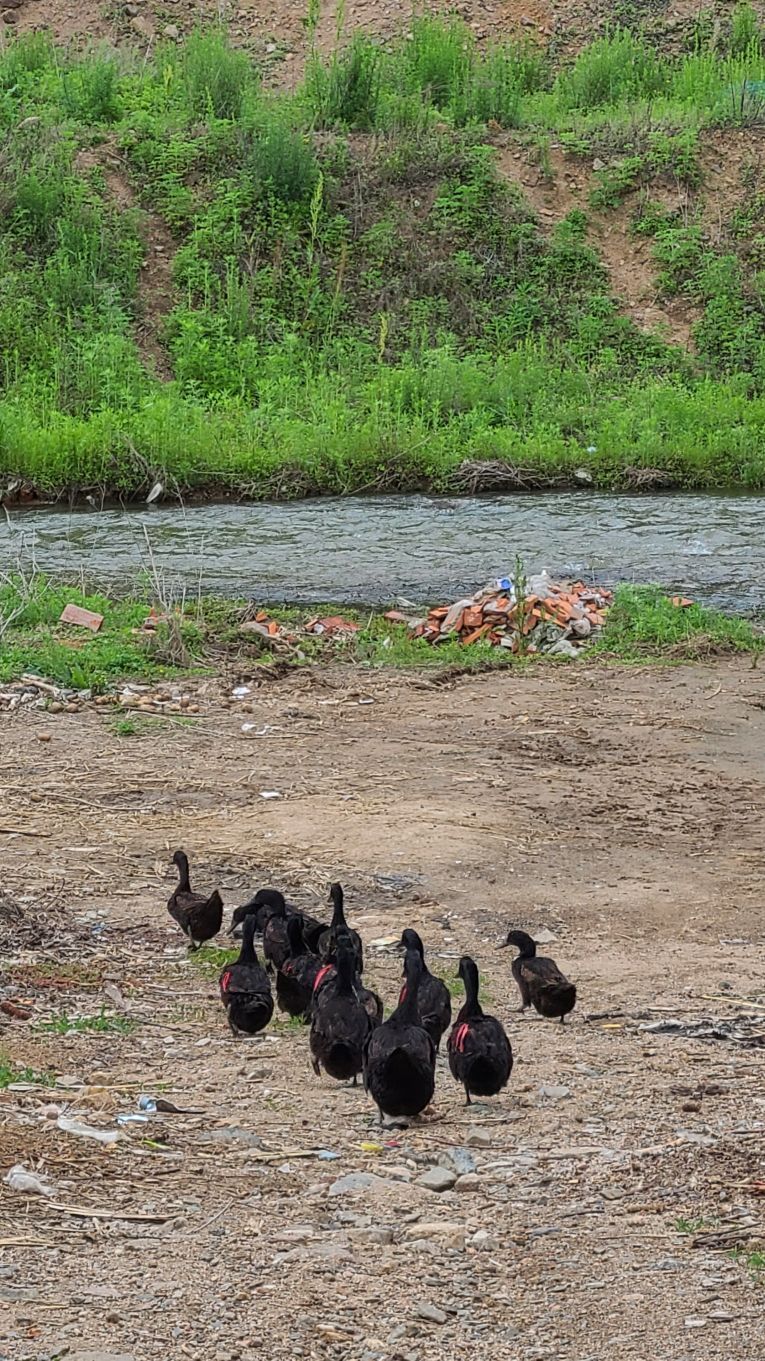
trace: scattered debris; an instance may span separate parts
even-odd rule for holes
[[[37,1194],[49,1197],[56,1195],[55,1189],[45,1180],[35,1172],[30,1171],[22,1164],[15,1164],[8,1172],[3,1179],[4,1183],[12,1190],[24,1193]]]
[[[79,627],[86,628],[95,633],[99,631],[104,621],[104,616],[83,608],[69,602],[65,607],[60,616],[59,622],[70,624]]]
[[[360,625],[356,622],[348,620],[340,616],[330,616],[323,618],[313,618],[306,621],[305,628],[306,633],[318,635],[327,635],[334,637],[341,635],[349,636],[359,631]]]
[[[104,1144],[112,1144],[122,1137],[118,1131],[97,1129],[85,1123],[65,1115],[60,1115],[56,1122],[58,1128],[65,1132],[76,1136],[90,1138]]]
[[[477,591],[473,596],[431,609],[426,618],[408,621],[411,635],[435,645],[456,636],[464,646],[480,641],[508,648],[514,652],[560,654],[574,657],[583,643],[590,640],[603,626],[613,597],[609,591],[588,587],[580,581],[570,584],[556,583],[543,573],[528,580],[526,594],[517,599],[508,578],[502,578]]]
[[[692,1022],[685,1022],[678,1019],[666,1019],[640,1025],[639,1030],[646,1033],[696,1039],[726,1041],[743,1047],[756,1048],[765,1047],[765,1014],[757,1015],[739,1016],[734,1019],[705,1018]]]

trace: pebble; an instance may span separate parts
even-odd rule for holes
[[[358,1193],[366,1191],[382,1190],[398,1184],[387,1180],[372,1173],[360,1172],[345,1174],[329,1186],[329,1194],[333,1196]]]
[[[442,1167],[432,1167],[425,1173],[417,1178],[416,1184],[421,1187],[439,1193],[452,1189],[456,1182],[456,1175]]]
[[[475,1158],[468,1148],[454,1147],[445,1150],[440,1160],[440,1165],[451,1169],[460,1176],[474,1173],[478,1170]]]
[[[490,1132],[484,1129],[477,1127],[470,1127],[465,1142],[469,1147],[487,1148],[491,1147],[493,1141]]]
[[[485,1229],[480,1229],[470,1238],[470,1244],[479,1251],[495,1251],[499,1248],[498,1240]]]
[[[388,1336],[388,1343],[391,1344],[410,1336],[415,1335],[417,1330],[412,1323],[405,1323],[403,1322],[396,1325]]]
[[[538,1090],[540,1096],[544,1099],[555,1101],[565,1099],[571,1097],[571,1092],[568,1087],[560,1085],[541,1085]]]
[[[416,1315],[421,1319],[441,1325],[447,1322],[448,1317],[446,1312],[436,1306],[427,1303],[416,1306]]]
[[[455,1186],[455,1190],[459,1192],[470,1193],[478,1191],[481,1186],[481,1180],[477,1173],[468,1173],[458,1177]]]
[[[174,41],[180,37],[180,31],[177,25],[171,24],[167,24],[163,30],[163,36]]]
[[[419,1223],[411,1225],[404,1230],[404,1238],[417,1240],[437,1238],[450,1238],[462,1240],[465,1235],[464,1225],[450,1221],[437,1221],[428,1223]]]
[[[134,1357],[132,1353],[117,1353],[95,1350],[83,1350],[79,1351],[66,1351],[68,1361],[134,1361]]]
[[[686,1329],[699,1329],[705,1327],[707,1323],[707,1318],[700,1316],[687,1316],[684,1320],[684,1325]]]
[[[348,1231],[348,1236],[351,1241],[381,1245],[388,1245],[393,1242],[394,1232],[392,1227],[382,1226],[375,1226],[367,1228],[353,1228]]]

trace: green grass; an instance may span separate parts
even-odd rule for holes
[[[167,623],[160,623],[156,635],[139,632],[150,608],[146,600],[112,601],[98,593],[90,593],[38,576],[28,579],[19,575],[0,579],[0,630],[4,618],[13,622],[0,636],[0,681],[7,681],[27,672],[40,675],[67,688],[100,692],[119,679],[157,680],[175,674],[179,668],[172,661],[176,640]],[[66,603],[73,603],[103,615],[105,621],[97,634],[58,622]],[[186,656],[202,649],[201,631],[192,616],[179,615],[178,634]]]
[[[188,675],[190,667],[199,674],[208,656],[218,664],[225,653],[240,664],[270,667],[280,655],[262,652],[237,630],[244,603],[202,596],[186,609],[176,610],[175,633],[189,644],[186,664],[158,665],[155,643],[148,645],[134,634],[135,621],[146,618],[150,599],[114,602],[102,596],[75,591],[41,576],[24,581],[19,578],[0,587],[0,627],[4,614],[9,623],[0,641],[0,678],[10,681],[29,671],[51,680],[90,687],[94,691],[116,688],[125,680],[156,681],[159,677]],[[453,637],[437,647],[409,636],[405,625],[390,622],[380,614],[332,604],[309,609],[275,608],[268,613],[298,638],[300,656],[291,662],[298,667],[327,661],[365,667],[469,672],[498,668],[561,664],[558,659],[515,657],[510,651],[480,642],[466,647]],[[723,654],[750,654],[755,662],[765,647],[765,636],[750,621],[698,605],[680,609],[657,587],[619,586],[604,631],[587,652],[589,659],[650,660],[687,660]],[[64,601],[70,599],[105,614],[101,634],[78,638],[74,663],[69,631],[56,625]],[[181,715],[155,717],[109,712],[107,721],[117,737],[138,737],[169,721],[193,728],[198,719]],[[308,615],[338,612],[360,625],[357,632],[338,642],[300,633]],[[221,969],[232,952],[205,947],[191,956],[195,967]]]
[[[41,1073],[29,1067],[20,1068],[15,1065],[9,1056],[0,1053],[0,1091],[15,1083],[19,1082],[32,1083],[49,1087],[54,1086],[56,1079],[54,1074],[48,1073]]]
[[[759,1283],[765,1271],[765,1251],[757,1250],[735,1249],[729,1254],[735,1261],[746,1268],[755,1279]]]
[[[702,659],[721,654],[750,654],[756,659],[765,648],[765,637],[747,620],[726,615],[719,611],[694,604],[684,609],[673,605],[672,600],[656,588],[622,586],[618,590],[602,636],[591,651],[593,656],[609,653],[626,661],[654,658]]]
[[[675,1222],[674,1227],[677,1232],[685,1236],[694,1234],[703,1229],[711,1226],[711,1221],[702,1216],[696,1217],[679,1217]]]
[[[416,18],[408,38],[377,46],[361,35],[329,58],[311,55],[304,82],[290,94],[265,91],[256,65],[217,29],[157,48],[150,57],[59,49],[42,33],[10,40],[0,53],[0,128],[4,133],[0,263],[0,485],[20,477],[45,494],[145,496],[157,479],[171,491],[220,491],[261,498],[425,487],[452,492],[465,489],[463,462],[503,462],[530,486],[565,486],[584,464],[598,487],[633,487],[641,470],[659,470],[664,485],[765,487],[765,247],[758,204],[712,237],[695,221],[652,220],[660,288],[686,297],[703,311],[690,352],[643,332],[623,315],[578,212],[551,229],[497,172],[492,142],[498,125],[541,147],[563,142],[571,154],[605,159],[594,201],[603,213],[636,189],[699,184],[705,129],[756,124],[765,114],[765,42],[755,13],[741,5],[721,32],[677,56],[620,27],[596,39],[572,63],[518,42],[482,47],[459,19]],[[146,300],[139,285],[149,211],[172,231],[170,311],[158,320],[161,369],[141,345]],[[109,186],[116,163],[137,206],[122,208]],[[102,674],[130,661],[106,656]]]
[[[130,1034],[136,1027],[138,1022],[126,1017],[108,1016],[102,1008],[98,1014],[90,1016],[69,1016],[65,1011],[47,1021],[37,1023],[33,1028],[38,1032],[65,1035],[76,1033],[105,1033]]]
[[[188,959],[193,969],[206,978],[217,980],[224,968],[236,960],[239,954],[239,947],[231,948],[220,947],[209,945],[202,945],[198,950],[189,953]]]
[[[459,977],[457,965],[442,966],[439,961],[432,971],[439,976],[446,985],[453,1001],[459,1005],[464,1001],[465,993],[464,981]],[[495,1003],[487,983],[487,978],[485,974],[479,973],[479,997],[482,1004],[487,1008],[491,1007]]]

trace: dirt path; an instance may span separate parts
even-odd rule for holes
[[[41,1160],[57,1191],[53,1202],[0,1188],[0,1355],[7,1358],[116,1357],[318,1358],[369,1361],[475,1355],[486,1361],[761,1358],[763,1288],[748,1264],[717,1245],[762,1246],[763,1130],[765,1049],[641,1032],[652,1020],[738,1015],[737,999],[765,992],[762,902],[765,885],[765,682],[748,664],[599,671],[585,665],[531,676],[488,675],[443,686],[419,679],[345,671],[293,677],[257,690],[244,713],[215,681],[199,687],[204,713],[197,726],[154,724],[146,735],[121,738],[101,713],[4,717],[0,755],[0,888],[46,918],[52,937],[4,947],[0,993],[32,1004],[32,1020],[6,1023],[0,1047],[19,1066],[55,1071],[70,1087],[0,1092],[0,1178],[16,1162]],[[280,1020],[260,1041],[234,1043],[218,1006],[214,971],[192,966],[165,911],[170,850],[188,848],[199,886],[218,883],[229,906],[263,882],[279,883],[315,911],[332,876],[345,882],[350,916],[368,942],[368,976],[390,1002],[397,992],[400,961],[379,943],[415,923],[430,945],[433,968],[452,972],[463,949],[479,958],[490,1007],[507,1021],[517,1062],[505,1096],[468,1113],[441,1060],[434,1108],[425,1124],[380,1139],[365,1095],[312,1077],[304,1034]],[[493,947],[508,923],[554,934],[550,951],[579,984],[581,1002],[569,1028],[518,1016],[507,956]],[[128,1125],[113,1149],[58,1130],[48,1102],[104,1129],[161,1086],[169,1099],[204,1114],[156,1116],[148,1126]],[[35,1027],[54,1014],[97,1016],[103,1006],[135,1023],[131,1033],[49,1034]],[[456,1146],[467,1148],[478,1169],[441,1196],[418,1186],[417,1177]],[[355,1171],[379,1177],[355,1192],[332,1193],[337,1179]],[[726,1225],[730,1237],[695,1246],[691,1229],[718,1236]]]

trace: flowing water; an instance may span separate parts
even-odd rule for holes
[[[110,589],[127,589],[142,571],[155,571],[189,589],[277,602],[345,601],[377,604],[403,598],[416,602],[452,597],[511,571],[517,553],[529,572],[547,568],[552,575],[583,575],[607,584],[623,581],[658,583],[734,611],[762,611],[765,607],[765,496],[664,495],[630,496],[582,492],[452,500],[415,496],[327,499],[275,504],[216,504],[182,509],[167,506],[136,509],[79,510],[41,509],[12,512],[0,525],[0,564],[23,560],[50,574],[79,574]]]

